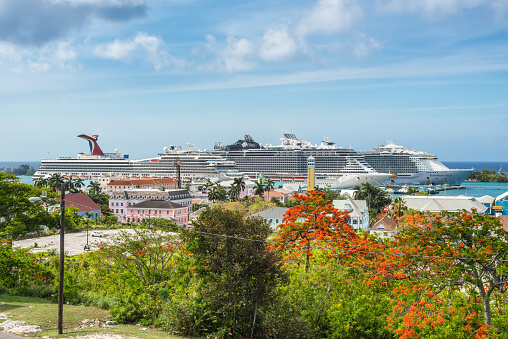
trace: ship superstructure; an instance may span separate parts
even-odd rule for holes
[[[152,177],[176,177],[178,166],[180,171],[180,176],[188,182],[209,179],[224,180],[243,175],[235,169],[235,163],[218,155],[191,149],[185,151],[178,147],[173,146],[164,148],[163,152],[154,157],[140,160],[130,160],[128,155],[117,153],[103,153],[97,145],[97,136],[89,137],[81,134],[80,137],[89,141],[91,145],[91,155],[80,153],[75,157],[60,157],[52,160],[42,159],[41,165],[33,177],[37,178],[57,173],[63,176],[69,176],[93,179],[102,176],[114,175],[122,177],[133,177],[137,178]]]
[[[385,145],[379,145],[375,147],[373,151],[366,152],[362,152],[365,159],[374,169],[381,172],[392,173],[396,175],[385,182],[397,185],[415,184],[424,185],[439,185],[443,184],[460,185],[472,173],[473,169],[450,169],[440,162],[435,154],[419,150],[407,148],[396,144],[392,141],[387,141]]]
[[[337,146],[327,138],[318,145],[314,145],[307,141],[298,138],[293,134],[284,134],[280,145],[267,145],[263,146],[253,141],[251,137],[247,135],[244,140],[238,140],[235,144],[227,146],[221,143],[216,144],[214,153],[222,156],[234,162],[238,171],[253,178],[258,177],[261,173],[275,181],[292,182],[305,182],[307,178],[307,159],[312,156],[315,160],[315,167],[316,185],[321,187],[340,188],[347,188],[367,182],[377,185],[389,178],[390,174],[376,172],[365,160],[364,157],[352,149],[347,149]]]

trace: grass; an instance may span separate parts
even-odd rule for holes
[[[39,325],[43,330],[33,336],[37,337],[41,337],[45,336],[56,337],[84,336],[99,333],[106,333],[120,335],[126,337],[134,337],[142,339],[162,338],[177,339],[183,339],[184,337],[173,336],[167,333],[151,327],[119,324],[114,326],[104,327],[88,327],[81,329],[78,328],[84,319],[98,319],[102,321],[111,319],[108,311],[92,307],[68,305],[64,305],[63,322],[63,335],[59,336],[57,333],[57,317],[58,305],[49,300],[39,298],[14,296],[4,294],[0,296],[0,303],[6,303],[0,306],[0,313],[7,314],[10,320],[21,320],[25,321],[30,325]]]

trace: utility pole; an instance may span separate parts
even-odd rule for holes
[[[63,301],[64,293],[63,295],[64,285],[64,243],[65,221],[65,185],[63,182],[61,185],[61,196],[60,219],[60,251],[59,284],[58,307],[58,334],[63,334]]]

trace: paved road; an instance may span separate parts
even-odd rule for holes
[[[34,253],[46,251],[50,249],[55,249],[59,251],[60,235],[53,235],[51,236],[41,237],[26,239],[18,241],[14,241],[13,246],[18,247],[25,248],[33,246],[36,242],[38,247],[31,249]],[[64,251],[68,251],[68,255],[74,255],[82,253],[87,242],[87,231],[76,233],[65,233]],[[89,231],[89,243],[92,244],[96,242],[105,241],[107,237],[120,231],[121,230],[101,230],[107,236],[103,238],[93,237],[90,236],[93,231]]]

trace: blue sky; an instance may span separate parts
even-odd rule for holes
[[[283,133],[291,133],[317,144],[326,136],[341,146],[365,151],[387,140],[436,153],[443,161],[502,161],[507,159],[508,97],[508,0],[324,0],[314,1],[260,0],[254,1],[220,0],[1,0],[0,9],[0,161],[39,160],[89,151],[87,143],[75,136],[82,133],[99,135],[99,143],[104,151],[119,150],[134,159],[155,156],[164,146],[182,145],[188,140],[201,149],[211,149],[216,141],[231,143],[249,133],[260,143],[278,144]]]

